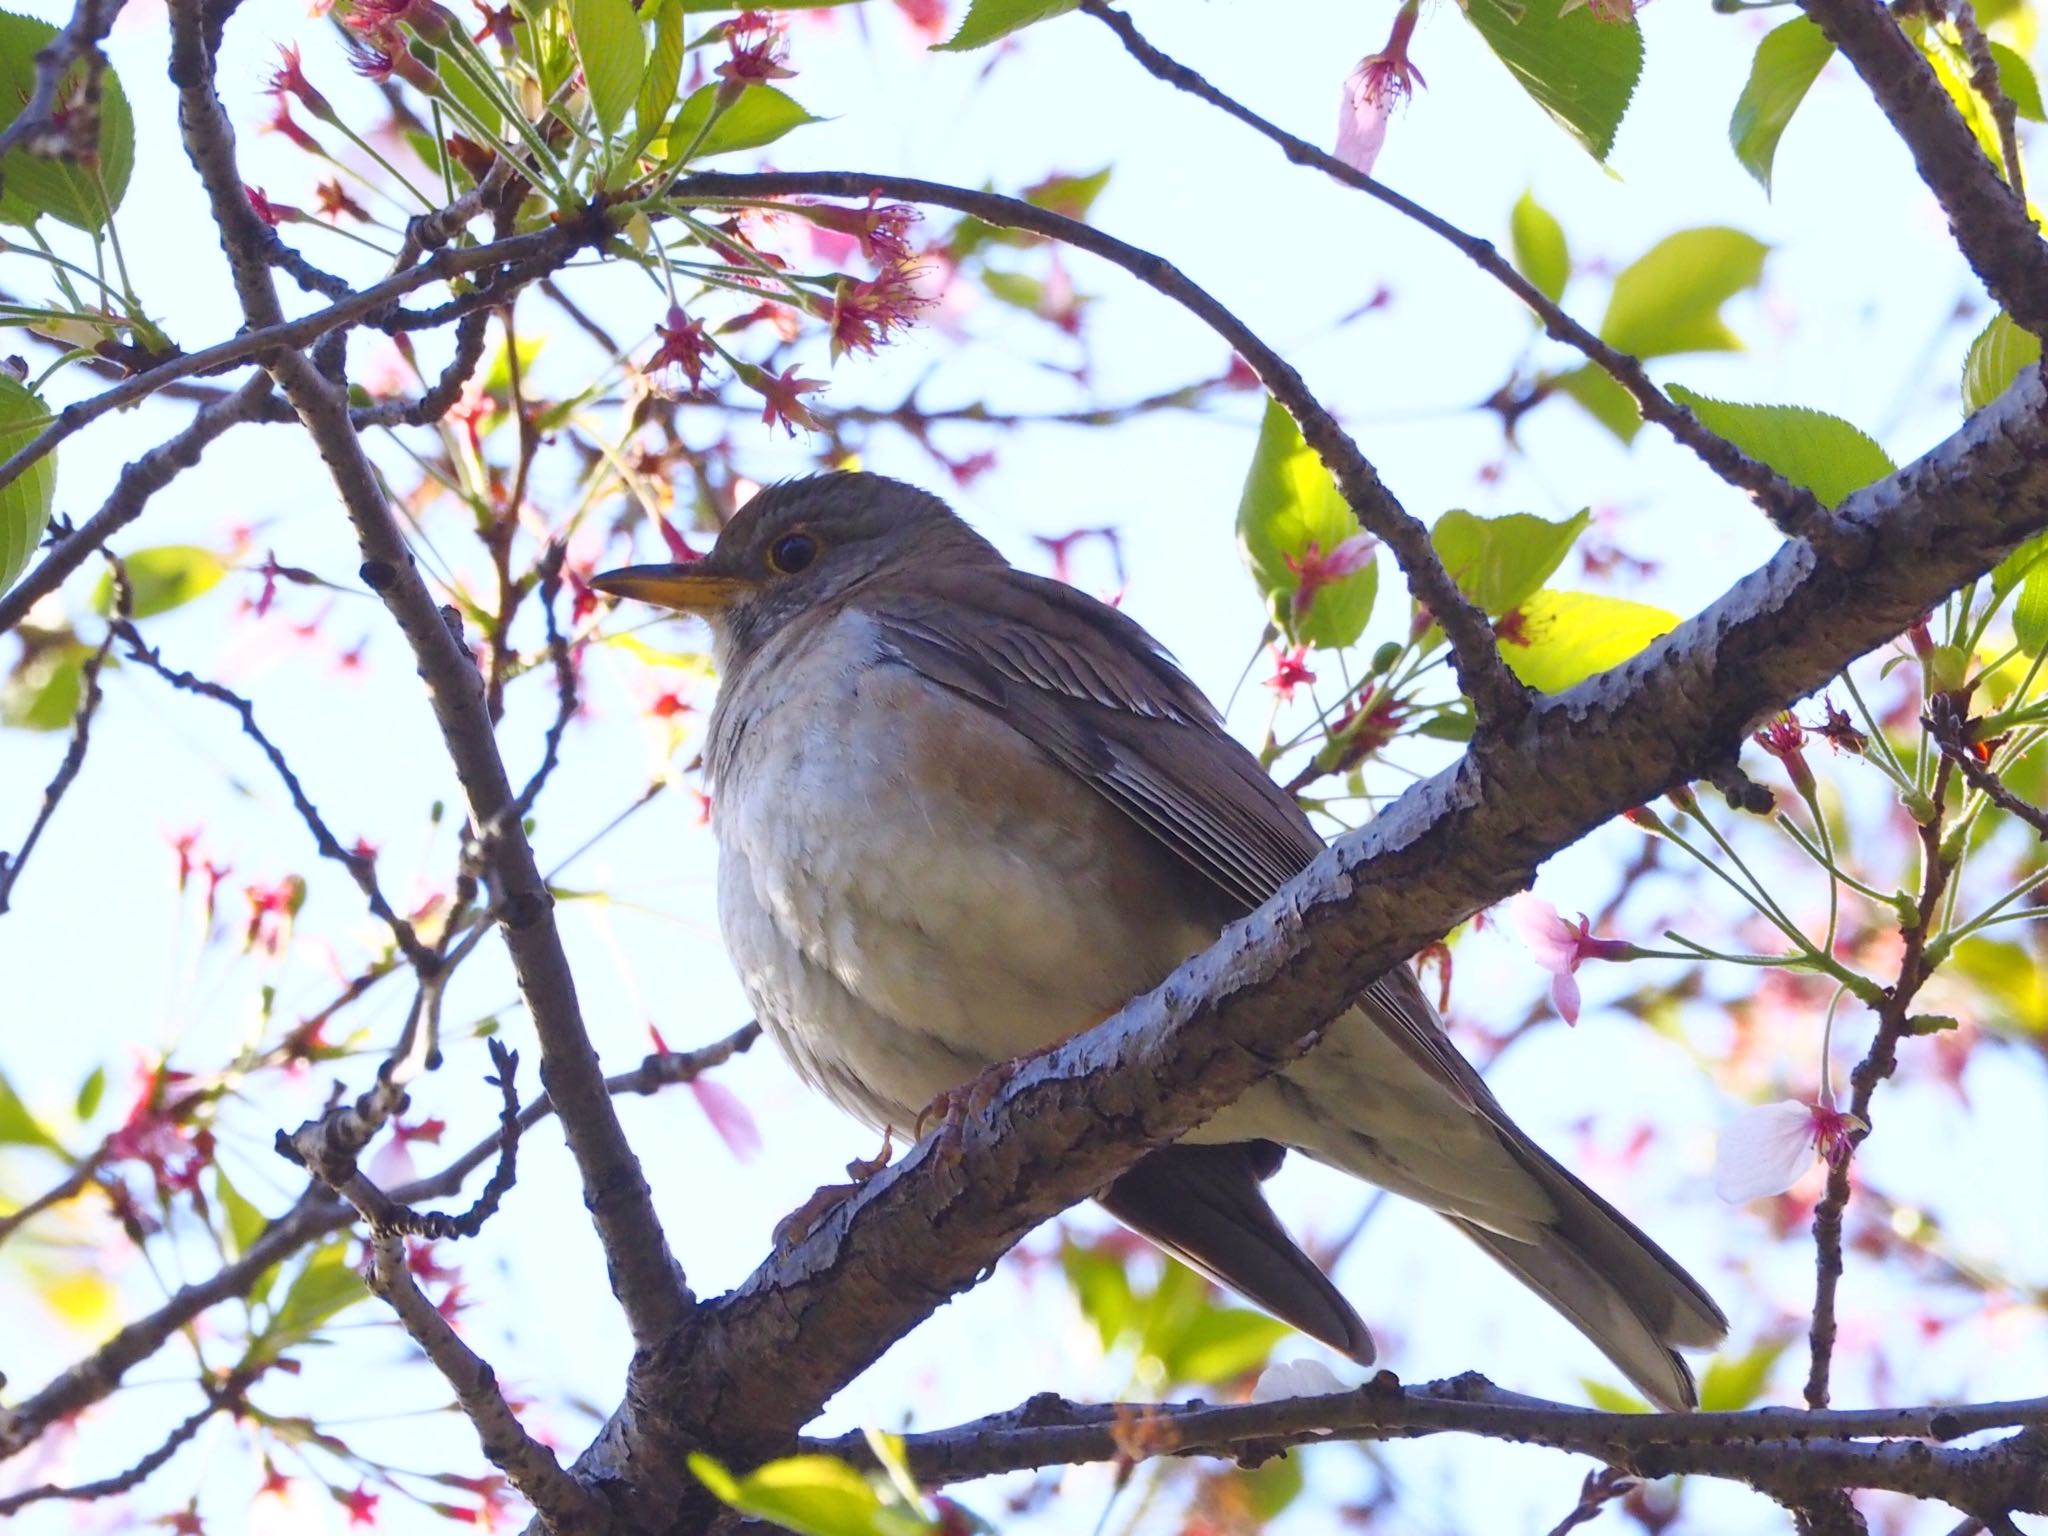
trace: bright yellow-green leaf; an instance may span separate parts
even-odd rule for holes
[[[1359,569],[1328,582],[1312,593],[1306,608],[1297,612],[1297,596],[1302,590],[1301,567],[1332,556],[1360,534],[1359,523],[1318,456],[1306,445],[1294,420],[1270,398],[1240,501],[1237,523],[1240,549],[1278,627],[1295,640],[1322,648],[1341,648],[1357,640],[1370,617],[1377,590],[1377,564],[1369,557]]]
[[[2020,586],[2012,611],[2012,622],[2015,638],[2026,653],[2037,654],[2048,648],[2048,562],[2037,561],[2028,571]]]
[[[1994,569],[1992,574],[1994,594],[2001,597],[2023,579],[2048,550],[2048,532],[2036,536],[2020,546]]]
[[[601,643],[623,650],[646,664],[682,670],[697,676],[708,677],[712,675],[711,659],[706,652],[670,652],[651,646],[637,635],[629,633],[603,635]]]
[[[64,730],[72,724],[83,696],[83,665],[91,651],[75,642],[53,644],[40,649],[18,664],[16,671],[0,685],[0,724],[16,728],[44,731]]]
[[[1248,1309],[1208,1305],[1187,1322],[1160,1357],[1169,1380],[1192,1384],[1212,1384],[1236,1379],[1264,1365],[1274,1346],[1291,1333],[1290,1326]]]
[[[313,1250],[295,1276],[260,1339],[252,1348],[252,1354],[270,1358],[310,1338],[333,1317],[366,1298],[369,1292],[363,1280],[348,1263],[347,1240],[338,1237]]]
[[[1497,625],[1503,657],[1521,682],[1542,692],[1559,692],[1629,659],[1676,625],[1678,616],[1660,608],[1599,594],[1576,592],[1540,591]]]
[[[1544,295],[1554,301],[1560,297],[1571,274],[1571,263],[1566,237],[1558,220],[1534,200],[1532,191],[1524,191],[1511,212],[1510,233],[1512,257],[1517,270]]]
[[[0,593],[10,587],[28,564],[48,522],[56,483],[55,454],[45,455],[0,490]],[[0,462],[27,445],[48,424],[52,416],[42,400],[5,369],[0,369]]]
[[[1729,227],[1709,226],[1675,232],[1617,275],[1599,335],[1618,349],[1643,359],[1689,352],[1739,350],[1742,344],[1721,318],[1720,307],[1732,296],[1759,283],[1768,247],[1750,235]]]
[[[214,588],[226,574],[226,565],[212,552],[194,545],[163,545],[135,551],[124,558],[130,589],[132,615],[137,618],[148,618],[182,606]],[[104,572],[95,588],[94,609],[104,616],[112,610],[112,572]]]
[[[1895,465],[1875,442],[1846,420],[1800,406],[1738,404],[1714,400],[1674,384],[1667,391],[1672,398],[1692,410],[1707,427],[1833,508],[1855,491],[1894,472]]]
[[[239,1258],[261,1234],[268,1224],[268,1220],[231,1182],[224,1171],[216,1164],[214,1171],[216,1194],[225,1217],[230,1257]]]
[[[109,1336],[118,1328],[122,1320],[118,1292],[110,1279],[96,1269],[79,1269],[48,1277],[37,1287],[43,1301],[60,1320],[83,1335],[96,1340]]]
[[[1084,1317],[1095,1326],[1104,1353],[1113,1349],[1133,1323],[1137,1307],[1123,1260],[1097,1247],[1081,1245],[1070,1238],[1061,1247],[1061,1263]]]
[[[1788,1339],[1766,1340],[1741,1355],[1716,1355],[1700,1378],[1699,1406],[1702,1411],[1735,1411],[1751,1407],[1762,1391],[1770,1371],[1787,1347]]]
[[[1431,532],[1432,541],[1446,569],[1466,595],[1487,614],[1497,616],[1511,610],[1534,594],[1555,573],[1590,520],[1590,510],[1556,522],[1522,512],[1487,519],[1460,508],[1443,513]]]
[[[2001,310],[1969,345],[1960,386],[1965,413],[1975,413],[2004,393],[2025,369],[2041,361],[2041,342],[2037,336],[2017,326]]]
[[[1647,1413],[1651,1410],[1645,1401],[1624,1390],[1590,1378],[1580,1378],[1580,1384],[1590,1403],[1602,1411],[1618,1413]]]
[[[1615,434],[1625,444],[1630,443],[1642,427],[1642,417],[1634,399],[1606,370],[1587,363],[1553,380],[1557,389],[1580,404],[1595,420]]]
[[[2036,122],[2048,120],[2037,77],[2027,59],[2017,50],[1997,41],[1990,41],[1989,47],[1995,61],[2001,93],[2011,101],[2019,118]]]
[[[0,1076],[0,1144],[35,1146],[63,1155],[66,1150],[40,1123],[4,1076]]]
[[[728,1506],[801,1536],[926,1536],[932,1525],[912,1510],[885,1504],[869,1480],[842,1460],[822,1455],[800,1455],[772,1461],[740,1477],[706,1455],[691,1453],[688,1466],[711,1493]]]
[[[1076,8],[1080,0],[971,0],[967,11],[954,35],[943,43],[934,45],[934,51],[968,51],[985,46],[1026,27],[1066,13]]]
[[[109,213],[120,204],[132,173],[134,154],[133,115],[115,70],[108,68],[102,71],[97,165],[40,157],[18,148],[0,161],[0,223],[28,224],[44,213],[78,229],[97,232],[105,226]],[[0,128],[17,117],[35,86],[36,53],[58,35],[57,28],[45,21],[0,11]],[[65,92],[74,89],[86,66],[80,61],[67,70]]]
[[[1814,22],[1800,16],[1775,28],[1761,40],[1730,121],[1729,138],[1736,157],[1768,193],[1771,189],[1774,157],[1783,132],[1811,86],[1834,53],[1834,48]]]
[[[714,120],[699,144],[696,137],[712,112],[718,87],[707,85],[690,94],[670,128],[664,152],[669,164],[681,164],[680,156],[689,155],[694,159],[766,146],[798,127],[820,120],[774,86],[750,85],[732,106]]]
[[[646,47],[640,19],[631,0],[567,0],[571,33],[583,71],[592,107],[601,129],[608,138],[618,133],[634,106],[642,85]]]
[[[82,1123],[92,1118],[102,1100],[106,1083],[106,1073],[104,1067],[95,1067],[82,1083],[75,1100],[74,1109],[75,1118]]]
[[[2048,1032],[2048,973],[2027,949],[2009,941],[1978,936],[1960,941],[1950,955],[1954,970],[1975,985],[1978,1014],[1990,1028],[2008,1034],[2040,1035]]]
[[[643,146],[660,134],[665,119],[676,98],[684,49],[685,0],[651,0],[641,14],[653,23],[653,43],[635,103],[635,141]]]

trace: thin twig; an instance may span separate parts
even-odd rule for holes
[[[1930,737],[1973,789],[1985,796],[1990,802],[2033,829],[2041,840],[2048,841],[2048,811],[2030,804],[2012,792],[2000,776],[1978,759],[1966,737],[1966,722],[1959,712],[1942,696],[1933,701],[1922,721]]]
[[[1644,419],[1664,428],[1726,482],[1748,494],[1782,532],[1841,549],[1850,536],[1815,497],[1706,427],[1691,410],[1671,400],[1651,381],[1640,360],[1603,341],[1535,287],[1487,241],[1470,234],[1356,168],[1261,117],[1150,42],[1122,12],[1102,0],[1082,0],[1080,8],[1108,26],[1139,65],[1163,81],[1214,106],[1275,144],[1291,162],[1318,169],[1345,185],[1369,195],[1446,241],[1516,296],[1535,315],[1548,335],[1576,349],[1609,375],[1633,398]]]
[[[164,1466],[216,1416],[230,1405],[217,1389],[210,1393],[210,1400],[171,1429],[162,1442],[121,1473],[75,1485],[42,1484],[0,1497],[0,1516],[9,1516],[32,1504],[54,1500],[89,1502],[130,1492]]]
[[[71,739],[57,770],[45,789],[39,809],[17,852],[11,855],[0,849],[0,916],[9,912],[12,892],[27,861],[62,800],[84,766],[93,721],[102,697],[100,677],[115,635],[112,628],[80,667],[81,698],[73,719]]]
[[[396,912],[382,891],[371,857],[343,846],[314,805],[282,751],[257,723],[253,702],[230,688],[165,663],[156,648],[149,645],[132,623],[116,620],[109,631],[124,641],[130,656],[179,689],[217,701],[231,708],[241,719],[243,733],[256,743],[285,787],[300,818],[312,835],[320,855],[342,865],[365,897],[372,912],[389,928],[399,949],[422,978],[434,975],[440,968],[440,960],[420,939],[412,924]]]
[[[1972,66],[1971,85],[1989,107],[1997,127],[2007,182],[2017,197],[2025,198],[2024,170],[2020,153],[2017,106],[2002,85],[1996,57],[1978,18],[1973,0],[1952,0],[1951,16]]]
[[[863,198],[876,195],[952,208],[1000,227],[1022,229],[1051,238],[1109,261],[1193,313],[1228,342],[1300,427],[1305,441],[1321,458],[1363,527],[1387,545],[1398,561],[1413,595],[1443,629],[1463,693],[1473,700],[1482,734],[1502,732],[1526,712],[1530,695],[1504,662],[1489,622],[1446,572],[1425,528],[1400,505],[1351,437],[1316,398],[1298,372],[1226,307],[1162,257],[1130,245],[1088,225],[1015,198],[910,178],[847,172],[758,173],[750,174],[699,173],[682,179],[670,189],[676,200],[715,203],[725,200],[811,194]]]

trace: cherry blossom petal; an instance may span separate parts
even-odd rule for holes
[[[762,1139],[749,1111],[732,1091],[710,1079],[696,1078],[689,1083],[690,1090],[717,1133],[737,1159],[746,1162],[761,1151]]]
[[[1783,1101],[1747,1109],[1725,1125],[1718,1140],[1713,1175],[1714,1191],[1724,1202],[1739,1203],[1783,1193],[1796,1183],[1815,1157],[1814,1106],[1793,1101]]]
[[[1560,974],[1568,973],[1577,961],[1580,938],[1579,930],[1561,916],[1552,904],[1525,892],[1510,904],[1510,917],[1521,940],[1541,968]]]
[[[1363,61],[1345,82],[1334,154],[1337,158],[1363,174],[1370,174],[1384,144],[1393,92],[1368,88],[1370,67],[1377,58]]]
[[[1311,1357],[1269,1364],[1258,1378],[1251,1395],[1251,1401],[1257,1403],[1280,1401],[1293,1398],[1323,1396],[1344,1392],[1346,1388],[1326,1364]]]
[[[1575,1025],[1579,1016],[1581,1005],[1581,991],[1574,975],[1568,969],[1554,972],[1549,993],[1556,1010],[1568,1025]]]

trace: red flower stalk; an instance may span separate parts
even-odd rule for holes
[[[1795,787],[1803,797],[1812,795],[1815,789],[1815,781],[1803,754],[1804,729],[1789,712],[1783,712],[1753,736],[1756,743],[1783,763]]]
[[[305,221],[306,215],[296,207],[270,201],[262,188],[245,185],[244,190],[250,206],[260,220],[267,226],[274,228],[281,224]]]
[[[280,96],[274,101],[272,118],[262,126],[262,131],[280,134],[300,149],[316,153],[320,152],[320,143],[292,117],[288,102]]]
[[[332,222],[337,222],[344,213],[359,221],[369,222],[369,212],[343,188],[338,179],[331,178],[318,184],[315,188],[318,212]]]
[[[284,95],[295,96],[308,111],[318,119],[329,122],[336,121],[333,106],[318,89],[312,85],[303,72],[300,51],[294,43],[279,46],[280,67],[272,73],[267,88],[282,107]]]

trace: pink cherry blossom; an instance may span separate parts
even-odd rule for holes
[[[1367,568],[1373,559],[1378,544],[1371,536],[1361,533],[1344,538],[1325,555],[1318,540],[1310,540],[1301,555],[1282,555],[1287,569],[1296,576],[1298,584],[1292,599],[1292,615],[1298,621],[1308,614],[1319,591]]]
[[[729,1089],[707,1078],[699,1077],[689,1081],[690,1091],[718,1134],[737,1160],[748,1161],[762,1149],[762,1139],[753,1118],[739,1097]]]
[[[1519,934],[1540,967],[1552,974],[1550,993],[1554,1006],[1568,1024],[1576,1024],[1582,999],[1574,973],[1586,959],[1629,959],[1636,951],[1624,941],[1591,937],[1589,920],[1582,912],[1575,922],[1564,919],[1551,904],[1527,893],[1513,902],[1511,915]]]
[[[1718,1140],[1713,1174],[1714,1190],[1724,1202],[1739,1203],[1784,1193],[1796,1183],[1816,1157],[1835,1165],[1847,1158],[1854,1146],[1854,1133],[1864,1128],[1859,1118],[1835,1108],[1831,1101],[1807,1102],[1787,1100],[1754,1107],[1736,1116],[1723,1130]]]
[[[1362,60],[1345,82],[1335,150],[1336,157],[1362,173],[1369,174],[1384,143],[1390,112],[1418,86],[1427,84],[1407,53],[1419,14],[1419,0],[1409,0],[1398,13],[1385,49]]]

